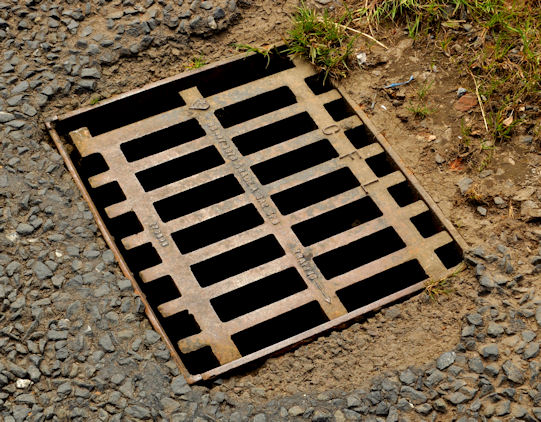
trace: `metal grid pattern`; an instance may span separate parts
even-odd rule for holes
[[[170,280],[178,290],[147,307],[152,322],[165,337],[189,382],[209,378],[247,362],[287,347],[421,288],[426,278],[441,279],[460,261],[461,239],[410,175],[406,175],[399,160],[361,111],[337,89],[316,89],[313,69],[307,64],[296,60],[293,66],[205,97],[201,92],[204,77],[178,92],[181,106],[95,135],[85,126],[69,131],[63,142],[51,122],[49,127],[65,158],[70,161],[62,144],[71,140],[82,159],[99,155],[106,164],[101,172],[81,181],[103,229],[140,293],[158,280]],[[110,237],[112,221],[134,212],[143,230],[125,236]],[[100,189],[115,185],[123,194],[101,208],[93,203]],[[177,326],[189,315],[194,329],[182,329]],[[130,268],[130,254],[135,251],[139,264]],[[74,118],[71,114],[58,120]]]

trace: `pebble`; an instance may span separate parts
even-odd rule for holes
[[[447,368],[452,365],[455,361],[456,357],[456,353],[452,351],[450,352],[446,352],[439,356],[436,362],[436,366],[439,370],[443,370]]]
[[[457,184],[460,190],[463,195],[468,191],[473,183],[473,180],[470,178],[466,177],[462,179],[457,183]]]

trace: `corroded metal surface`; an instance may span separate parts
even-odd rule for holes
[[[73,127],[74,123],[93,118],[88,108],[49,121],[48,129],[89,205],[107,242],[144,301],[152,324],[161,333],[189,383],[209,378],[298,343],[421,289],[426,278],[439,279],[449,274],[457,263],[437,252],[452,245],[458,251],[466,245],[358,107],[336,88],[315,94],[306,80],[314,74],[311,66],[300,61],[259,75],[256,79],[205,96],[200,92],[208,77],[219,77],[221,66],[237,66],[242,73],[242,59],[233,59],[203,70],[172,78],[111,100],[102,105],[114,115],[115,103],[166,87],[179,88],[180,106],[94,135],[85,125]],[[354,298],[345,304],[343,296],[355,291],[346,289],[368,280],[392,283],[397,274],[382,279],[393,268],[405,268],[413,261],[423,276],[378,296],[376,284],[369,292],[375,299],[368,304]],[[322,316],[280,338],[280,326],[268,323],[292,310],[316,306]],[[262,285],[262,291],[245,289],[291,268],[302,280],[300,289],[282,294]],[[145,284],[170,276],[179,295],[151,306],[144,296]],[[306,112],[315,126],[298,135],[294,124],[275,132],[285,140],[267,139],[261,148],[252,148],[275,124]],[[85,165],[72,162],[65,145],[72,143],[81,159],[99,154],[108,169],[83,180],[79,173]],[[364,216],[365,210],[347,227],[339,227],[323,217],[360,203],[373,205],[374,215]],[[111,236],[112,220],[133,212],[144,230],[127,235]],[[169,142],[171,136],[183,138],[183,132],[161,136],[151,135],[191,121],[202,130],[187,141]],[[103,207],[95,203],[100,188],[116,183],[126,198]],[[132,273],[127,255],[141,247],[149,247],[159,259],[147,264],[143,255],[138,272]],[[164,320],[187,313],[193,317],[196,329],[181,337],[175,331],[180,329]],[[416,198],[402,207],[390,190],[405,181]],[[293,170],[276,179],[271,167],[258,173],[258,165],[276,159],[280,166],[291,166]],[[243,334],[264,331],[257,335],[264,338],[269,327],[275,331],[271,345],[260,339],[257,347],[247,344]],[[224,197],[225,188],[203,191],[230,176],[242,189]],[[187,364],[192,353],[208,347],[216,360],[198,361],[193,367]],[[128,142],[156,136],[131,158],[124,148]],[[301,149],[325,140],[331,147],[322,147],[321,159],[311,165],[310,149]],[[433,228],[423,235],[411,218],[429,214]],[[325,106],[338,100],[350,111],[335,119]],[[218,310],[215,300],[226,300],[238,293],[240,303],[230,305],[240,309]],[[307,226],[305,236],[321,231],[319,238],[303,242],[299,233],[305,221],[315,223]],[[357,148],[348,134],[362,128],[362,146]],[[239,139],[252,133],[258,134],[244,153]],[[353,186],[333,186],[345,173],[356,181]],[[382,156],[395,168],[379,170],[389,165],[369,160]],[[299,199],[305,187],[316,199]],[[187,198],[194,198],[203,205],[193,210]],[[332,266],[343,256],[347,256],[340,269]],[[321,187],[309,188],[310,181],[321,180]],[[262,251],[252,252],[251,244],[264,246]],[[263,105],[251,101],[260,94]],[[187,209],[176,214],[176,207]],[[295,160],[286,161],[295,152]],[[296,133],[288,138],[288,130]]]

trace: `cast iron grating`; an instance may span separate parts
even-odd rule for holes
[[[310,65],[275,53],[268,64],[259,54],[238,58],[174,77],[48,122],[49,130],[120,264],[145,303],[151,323],[160,332],[190,383],[207,379],[254,360],[296,344],[418,290],[426,280],[444,278],[462,259],[463,241],[385,141],[358,107],[342,91],[322,82]]]

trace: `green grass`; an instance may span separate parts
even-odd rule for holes
[[[414,116],[422,120],[430,115],[434,112],[434,110],[426,105],[422,104],[416,104],[410,103],[410,104],[407,108]]]
[[[346,28],[351,22],[351,14],[347,12],[338,17],[331,17],[327,11],[321,14],[314,10],[306,7],[303,2],[293,18],[293,26],[286,36],[287,53],[293,56],[301,56],[306,58],[319,70],[325,73],[325,79],[329,76],[336,79],[345,78],[349,72],[348,62],[352,52],[355,38],[349,35]]]
[[[202,67],[207,64],[202,55],[198,57],[193,57],[192,59],[186,67],[186,69],[190,70],[193,69],[197,69]]]
[[[457,277],[460,273],[466,269],[466,265],[462,262],[457,269],[448,277],[443,279],[437,280],[428,280],[425,284],[425,292],[433,301],[437,302],[439,297],[442,295],[448,295],[454,291],[452,284],[452,280]]]
[[[486,116],[489,135],[493,143],[509,140],[519,127],[526,126],[539,138],[541,127],[539,116],[533,111],[520,109],[527,104],[530,110],[541,107],[541,4],[535,0],[512,1],[496,0],[370,0],[354,12],[354,22],[362,27],[368,26],[372,31],[387,22],[406,26],[409,35],[414,38],[430,35],[437,48],[448,57],[452,56],[460,61],[475,75]],[[452,45],[457,42],[466,47],[459,52],[453,52]],[[461,28],[464,23],[472,24],[473,29],[468,34]],[[514,117],[510,124],[509,117],[512,113]]]

